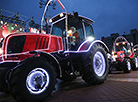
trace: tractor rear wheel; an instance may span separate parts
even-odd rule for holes
[[[132,59],[131,62],[131,66],[132,70],[138,70],[138,58],[136,57]]]
[[[82,60],[83,64],[83,68],[82,73],[83,73],[82,77],[85,82],[91,85],[94,84],[99,84],[104,82],[104,79],[105,81],[108,74],[109,69],[109,65],[106,52],[103,46],[99,44],[94,44],[90,51],[88,53],[83,56]]]
[[[38,57],[31,57],[33,58],[29,58],[19,65],[14,69],[11,75],[10,82],[10,89],[11,93],[16,100],[20,102],[39,102],[43,100],[52,93],[53,89],[55,88],[56,78],[53,68],[53,66],[48,63],[46,59]]]
[[[130,73],[131,71],[131,66],[130,59],[126,59],[128,58],[124,59],[123,63],[123,67],[124,73]]]

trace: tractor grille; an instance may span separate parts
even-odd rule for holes
[[[40,49],[47,49],[48,47],[49,37],[38,37],[36,41],[35,50]]]
[[[12,37],[9,41],[7,53],[9,54],[16,53],[21,53],[23,50],[26,37],[25,35],[21,36],[18,36]]]

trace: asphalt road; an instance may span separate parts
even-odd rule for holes
[[[58,81],[58,82],[56,86],[56,91],[53,92],[51,96],[52,97],[50,97],[43,101],[46,102],[138,102],[138,71],[133,71],[130,73],[125,74],[122,72],[116,72],[112,74],[109,74],[109,75],[107,79],[103,84],[92,86],[87,85],[80,77],[75,80],[71,82],[66,82]],[[10,94],[5,94],[1,92],[0,93],[0,102],[16,102],[12,97]]]

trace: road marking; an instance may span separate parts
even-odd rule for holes
[[[115,81],[128,82],[138,82],[138,78],[108,78],[107,80]]]

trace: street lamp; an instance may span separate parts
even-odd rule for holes
[[[39,4],[40,4],[39,8],[41,8],[47,4],[49,0],[46,1],[46,2],[42,0],[40,0]],[[55,2],[52,2],[48,5],[51,6],[52,6],[54,10],[57,9],[55,8],[56,4]]]

